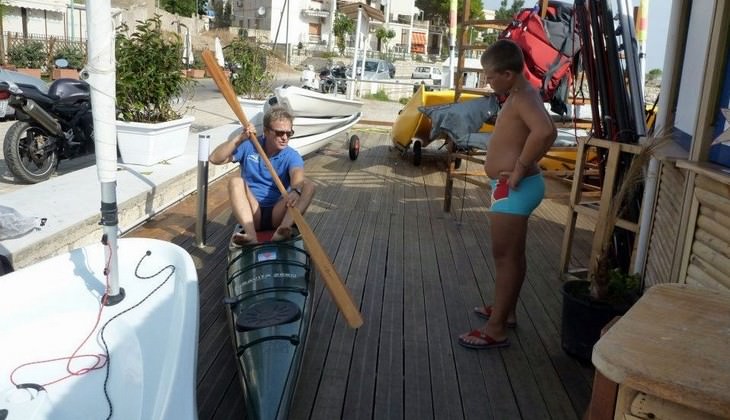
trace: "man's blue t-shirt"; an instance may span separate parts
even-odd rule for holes
[[[273,207],[280,199],[281,195],[264,161],[260,156],[255,147],[249,140],[240,144],[233,153],[233,161],[240,162],[241,166],[241,175],[262,207]],[[295,149],[288,146],[269,159],[274,169],[285,188],[289,189],[290,183],[289,173],[290,169],[304,166],[303,159]],[[258,140],[263,149],[265,144],[265,138],[261,135]]]

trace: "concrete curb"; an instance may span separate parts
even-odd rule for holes
[[[25,216],[47,217],[47,221],[44,227],[17,238],[3,241],[0,245],[0,253],[9,257],[15,270],[39,261],[100,240],[103,231],[99,224],[100,190],[95,165],[3,195],[3,205],[13,208]],[[199,134],[211,134],[211,149],[227,139],[238,125],[230,124],[188,136],[185,154],[168,161],[147,167],[135,165],[119,164],[117,183],[117,202],[119,213],[119,231],[123,234],[156,214],[186,197],[197,189],[197,138]],[[233,170],[237,170],[238,164],[209,165],[209,183]]]

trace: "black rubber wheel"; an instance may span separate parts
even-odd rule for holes
[[[413,154],[414,152],[413,162],[415,166],[419,166],[421,162],[422,156],[422,146],[420,141],[415,141],[413,144]]]
[[[461,167],[462,159],[458,158],[457,158],[455,159],[454,160],[454,169],[459,169]]]
[[[16,180],[26,183],[37,183],[49,179],[56,170],[58,163],[58,156],[55,147],[51,142],[53,141],[42,128],[19,120],[9,128],[5,137],[3,147],[4,157],[8,168]]]
[[[350,138],[348,143],[349,157],[352,161],[356,160],[359,155],[360,147],[360,140],[358,136],[353,134]]]

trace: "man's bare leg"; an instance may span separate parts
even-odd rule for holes
[[[273,211],[272,219],[273,219],[276,226],[276,220],[280,220],[277,228],[272,237],[272,241],[279,241],[291,239],[292,234],[292,226],[294,222],[293,218],[286,207],[285,199],[283,198],[276,206]],[[309,206],[314,196],[314,185],[308,180],[304,180],[302,187],[302,195],[298,198],[295,206],[302,215]],[[297,194],[295,191],[291,194]]]
[[[489,213],[489,217],[491,230],[492,252],[495,265],[495,297],[490,318],[480,331],[497,341],[502,341],[507,337],[506,330],[508,320],[514,320],[517,302],[526,271],[525,245],[528,217],[502,213]],[[479,344],[481,339],[463,334],[460,339],[473,344]]]
[[[233,215],[244,230],[244,234],[238,233],[234,233],[232,240],[237,245],[246,245],[258,243],[256,233],[254,217],[250,202],[249,191],[241,177],[232,177],[228,183],[229,199],[231,203]]]

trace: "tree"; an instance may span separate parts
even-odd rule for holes
[[[339,51],[341,55],[344,54],[345,48],[345,35],[353,33],[355,30],[355,23],[352,19],[341,13],[337,12],[336,15],[333,30],[334,34],[336,38],[336,44]]]
[[[395,38],[395,32],[382,26],[377,28],[375,34],[378,42],[377,47],[378,51],[382,50],[381,49],[381,42],[385,46],[387,51],[387,45],[390,39]]]
[[[212,0],[211,5],[215,15],[215,17],[211,25],[214,28],[225,28],[230,27],[231,23],[231,18],[232,14],[231,5],[230,1],[220,0]]]
[[[448,24],[449,20],[450,0],[416,0],[415,5],[424,12],[424,18],[431,21],[431,23],[437,26]],[[470,0],[470,15],[471,19],[479,19],[483,18],[483,6],[481,0]],[[457,0],[457,13],[461,13],[464,9],[465,0]]]
[[[662,70],[657,68],[651,70],[647,73],[646,78],[649,81],[653,81],[659,79],[661,79],[662,74]]]
[[[524,0],[513,0],[512,5],[508,7],[507,4],[508,0],[502,0],[499,9],[495,13],[495,19],[502,20],[506,19],[507,20],[512,19],[524,6]],[[483,39],[484,43],[489,44],[493,43],[497,40],[498,34],[491,31],[488,33],[483,33]]]
[[[161,0],[160,4],[161,8],[170,13],[179,15],[189,17],[196,14],[196,0]]]
[[[520,10],[524,8],[524,0],[513,0],[510,7],[507,6],[508,0],[502,0],[499,8],[495,14],[495,18],[499,20],[504,19],[512,19]]]

